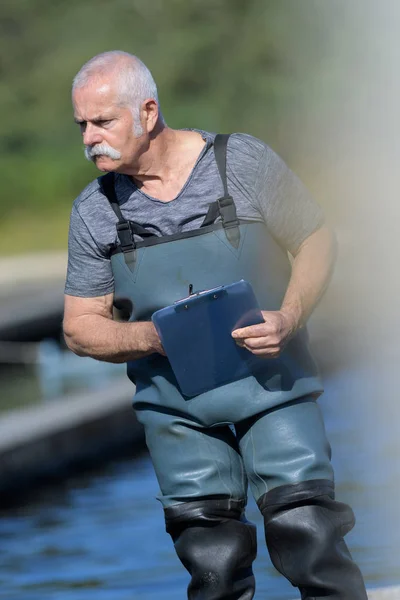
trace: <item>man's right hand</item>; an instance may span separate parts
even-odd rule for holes
[[[157,332],[153,323],[149,321],[150,329],[149,327],[150,345],[153,347],[154,351],[164,356],[166,356],[166,354],[161,342],[160,338]]]

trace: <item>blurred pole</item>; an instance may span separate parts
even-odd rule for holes
[[[326,23],[325,29],[336,28],[335,40],[331,50],[333,55],[338,54],[336,65],[342,72],[330,110],[319,122],[313,121],[312,109],[304,118],[304,135],[320,145],[312,152],[313,163],[306,165],[315,195],[321,200],[329,220],[335,226],[339,241],[339,259],[333,284],[323,304],[329,311],[332,321],[331,325],[325,323],[339,354],[356,361],[361,357],[372,361],[371,382],[379,387],[381,398],[390,391],[382,381],[381,372],[385,372],[388,383],[395,375],[388,362],[398,353],[400,283],[398,275],[400,251],[399,221],[400,215],[398,162],[400,158],[399,126],[400,90],[400,46],[398,33],[400,25],[400,5],[394,0],[354,0],[345,4],[340,0],[333,0],[332,7],[341,8],[339,16]],[[341,21],[346,33],[347,47],[341,37]],[[318,129],[310,132],[311,124]]]
[[[363,443],[351,449],[345,467],[356,483],[359,468],[364,474],[364,480],[369,482],[363,502],[371,502],[373,522],[361,524],[371,544],[377,544],[377,560],[380,553],[379,546],[398,547],[400,538],[400,509],[396,500],[400,485],[399,457],[400,453],[399,349],[400,317],[400,194],[399,171],[400,149],[399,135],[400,83],[400,4],[395,0],[352,0],[341,14],[344,29],[352,32],[350,47],[343,48],[339,34],[336,38],[343,84],[336,89],[335,108],[320,126],[317,136],[326,143],[310,168],[315,178],[315,192],[325,198],[324,207],[330,220],[335,225],[339,241],[339,257],[336,272],[329,291],[313,317],[311,323],[319,358],[328,375],[335,372],[328,384],[327,402],[333,407],[345,398],[340,418],[345,426],[347,414],[352,414],[364,436]],[[305,121],[306,128],[313,120],[310,113]],[[332,4],[343,8],[343,3],[339,1]],[[343,438],[342,445],[346,446],[348,440]]]

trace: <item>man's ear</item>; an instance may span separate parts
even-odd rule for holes
[[[158,121],[159,114],[159,110],[157,102],[151,98],[146,100],[142,104],[142,108],[141,112],[142,118],[142,125],[147,132],[150,133],[153,131]]]

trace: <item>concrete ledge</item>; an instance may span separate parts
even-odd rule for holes
[[[53,402],[8,413],[0,418],[0,484],[1,500],[9,501],[22,490],[34,487],[41,481],[48,479],[57,479],[66,476],[70,471],[92,464],[100,464],[104,458],[144,446],[144,435],[131,406],[134,390],[132,383],[124,376],[123,380],[117,379],[103,390],[63,398]]]
[[[59,279],[61,282],[65,277],[68,257],[66,251],[53,251],[51,252],[40,252],[4,257],[0,257],[0,296],[3,289],[11,289],[21,284],[25,284],[29,282],[35,283],[45,281]]]
[[[369,591],[368,596],[370,600],[400,600],[400,586],[397,587],[392,587],[373,590]]]
[[[11,341],[36,341],[60,332],[63,315],[63,302],[64,298],[63,289],[64,285],[62,281],[53,281],[43,283],[37,282],[16,286],[0,296],[0,339]]]
[[[400,600],[400,587],[395,587],[381,588],[372,590],[368,590],[368,600]]]

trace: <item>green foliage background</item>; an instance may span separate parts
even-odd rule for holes
[[[320,152],[326,118],[337,99],[343,77],[343,56],[348,56],[349,35],[344,0],[112,0],[8,0],[0,7],[0,113],[3,117],[0,145],[0,253],[13,253],[32,249],[65,248],[68,217],[72,200],[97,173],[83,157],[81,139],[72,119],[70,100],[71,80],[83,63],[97,53],[112,49],[121,49],[138,55],[152,71],[158,85],[161,106],[168,125],[175,128],[191,126],[216,131],[246,131],[264,139],[292,165],[300,167]]]

